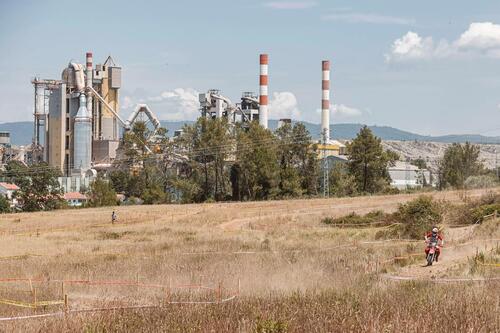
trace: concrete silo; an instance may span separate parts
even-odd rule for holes
[[[92,116],[88,111],[86,104],[86,98],[85,94],[81,93],[79,99],[79,108],[74,120],[74,150],[73,167],[75,171],[84,173],[91,167],[92,145]]]

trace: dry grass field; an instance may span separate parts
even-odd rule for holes
[[[67,314],[0,322],[0,331],[36,331],[133,332],[137,331],[210,332],[397,332],[405,331],[486,332],[500,331],[500,269],[495,266],[476,266],[470,259],[476,255],[500,255],[496,239],[500,239],[498,221],[494,220],[480,226],[445,230],[449,240],[439,263],[431,268],[423,268],[423,254],[424,242],[384,241],[375,239],[376,228],[334,228],[321,223],[321,218],[342,216],[351,212],[366,213],[373,210],[394,211],[400,203],[413,199],[418,195],[394,195],[339,199],[322,199],[235,203],[115,207],[119,222],[111,224],[111,208],[65,210],[50,212],[0,215],[1,258],[0,275],[0,299],[21,301],[25,304],[48,300],[62,300],[65,293],[68,298]],[[0,317],[52,314],[62,311],[63,305],[38,306],[34,309],[0,303]],[[432,193],[437,199],[457,203],[467,198],[479,197],[484,191]],[[143,308],[77,312],[86,309],[150,306]],[[476,279],[480,281],[459,281],[454,279]],[[15,282],[7,279],[29,279]]]

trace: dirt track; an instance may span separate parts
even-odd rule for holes
[[[474,229],[479,226],[476,225],[459,228],[453,228],[445,230],[445,245],[442,250],[442,253],[438,262],[427,268],[423,252],[417,263],[401,268],[396,274],[385,275],[386,278],[397,280],[426,280],[430,279],[439,282],[451,282],[455,281],[459,282],[466,281],[481,281],[488,278],[482,278],[478,279],[471,276],[457,279],[452,277],[462,270],[461,266],[467,263],[467,260],[475,256],[476,253],[481,252],[486,253],[497,245],[500,239],[480,239],[476,237],[472,237]]]

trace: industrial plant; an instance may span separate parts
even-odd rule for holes
[[[86,65],[72,61],[62,70],[61,79],[47,79],[35,78],[32,82],[35,93],[33,149],[33,162],[46,161],[49,165],[60,169],[64,176],[63,183],[70,182],[78,185],[72,190],[78,190],[80,181],[88,185],[88,178],[96,175],[96,170],[110,168],[115,157],[123,132],[129,130],[140,114],[145,116],[155,128],[159,128],[160,122],[150,110],[147,105],[139,105],[126,121],[120,114],[119,101],[119,91],[121,87],[121,68],[110,55],[102,64],[93,65],[93,57],[91,52],[86,52]]]
[[[145,121],[152,130],[151,140],[154,140],[154,132],[160,128],[160,121],[147,104],[139,104],[127,119],[120,111],[120,90],[122,86],[122,68],[110,55],[101,63],[94,64],[92,51],[85,54],[85,65],[72,59],[62,70],[59,78],[45,78],[35,77],[31,82],[34,88],[34,106],[33,139],[31,146],[11,147],[8,132],[0,134],[3,163],[8,159],[16,159],[28,164],[44,161],[61,171],[62,175],[59,180],[63,189],[67,192],[76,191],[86,188],[99,172],[106,172],[116,167],[124,156],[120,155],[120,148],[125,133],[130,130],[136,121]],[[269,117],[273,110],[268,110],[269,80],[269,55],[259,54],[258,92],[244,91],[238,101],[234,102],[219,89],[209,89],[199,95],[199,116],[213,119],[226,118],[231,128],[235,125],[245,128],[252,122],[257,122],[264,128],[269,128]],[[326,60],[321,62],[321,132],[317,143],[321,153],[319,157],[325,160],[334,156],[342,158],[345,151],[345,145],[338,141],[330,139],[330,62]],[[172,156],[162,156],[163,159],[179,159],[184,152],[174,152]],[[291,122],[291,119],[279,119],[278,126]],[[182,134],[182,130],[178,130],[173,133],[174,138]]]

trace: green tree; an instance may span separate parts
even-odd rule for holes
[[[108,206],[113,206],[117,204],[116,193],[111,184],[111,183],[99,177],[91,183],[90,190],[90,205],[95,207]]]
[[[167,199],[167,196],[164,190],[161,186],[157,184],[154,184],[147,187],[142,194],[141,198],[144,202],[144,204],[158,204],[165,203]]]
[[[6,169],[2,176],[8,181],[16,184],[21,189],[15,193],[21,203],[23,211],[32,211],[51,210],[59,208],[65,203],[62,197],[62,192],[57,177],[61,176],[61,172],[57,169],[49,166],[47,163],[43,162],[27,166],[17,161],[12,161],[7,164]]]
[[[353,141],[347,145],[347,150],[349,157],[347,167],[349,174],[353,176],[356,182],[357,188],[361,193],[375,193],[382,190],[389,184],[390,180],[387,169],[388,164],[393,162],[394,154],[388,153],[384,151],[381,143],[381,139],[373,135],[372,131],[366,126],[364,126]]]
[[[316,195],[318,186],[319,166],[317,156],[317,145],[311,145],[312,138],[303,123],[297,123],[292,126],[288,123],[276,130],[278,162],[280,169],[280,179],[279,186],[281,195],[287,197],[294,197],[302,195],[304,193],[310,195]]]
[[[300,142],[294,136],[293,129],[290,124],[285,124],[276,130],[277,142],[277,151],[279,166],[279,183],[280,195],[284,197],[296,197],[302,195],[301,178],[298,168],[300,161]]]
[[[445,150],[443,157],[439,162],[438,170],[439,186],[442,190],[442,188],[450,187],[463,188],[466,180],[471,176],[479,175],[483,170],[483,166],[479,159],[480,147],[467,142],[464,144],[454,143]]]
[[[222,118],[218,119],[208,119],[201,116],[197,122],[190,126],[185,125],[182,137],[176,143],[189,158],[187,174],[190,178],[199,184],[200,193],[195,194],[194,201],[204,201],[209,199],[222,200],[228,196],[230,188],[229,183],[229,172],[226,167],[226,163],[234,146],[234,140],[229,129],[229,125],[226,119]]]
[[[115,165],[116,169],[110,173],[109,177],[113,188],[117,191],[123,193],[128,197],[135,197],[143,199],[147,203],[154,203],[163,202],[167,196],[163,189],[165,188],[166,180],[165,169],[161,168],[162,163],[161,154],[168,155],[172,148],[167,135],[167,130],[161,127],[153,131],[147,127],[145,122],[136,121],[131,130],[125,133],[121,149],[126,158],[121,160]]]
[[[258,200],[274,198],[279,192],[279,170],[276,138],[271,131],[263,128],[256,122],[250,124],[248,130],[238,130],[236,159],[233,171],[232,179],[236,184],[233,183],[233,189],[238,188],[238,197],[243,200]]]
[[[2,195],[0,195],[0,213],[8,213],[11,211],[10,204],[9,200],[4,196]]]
[[[334,164],[329,173],[330,191],[331,194],[337,197],[354,196],[357,194],[357,184],[355,179],[353,175],[349,174],[346,165],[340,162]]]
[[[128,190],[130,176],[130,172],[127,170],[115,170],[111,172],[110,172],[109,176],[112,186],[116,192],[122,193],[126,193]]]

